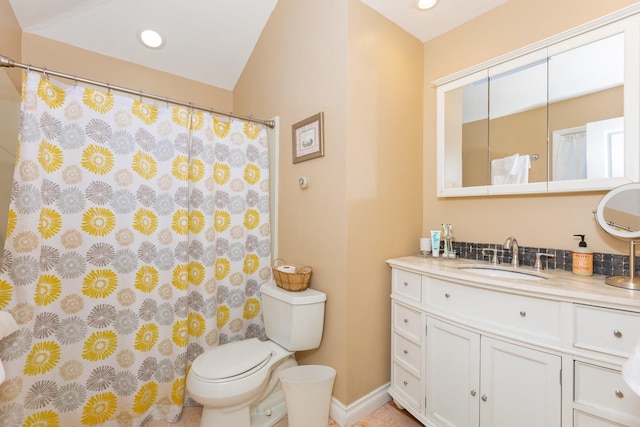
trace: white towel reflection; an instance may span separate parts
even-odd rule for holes
[[[492,185],[513,184],[521,184],[528,183],[529,170],[531,167],[531,160],[529,155],[521,155],[518,153],[507,157],[492,160],[491,165]]]

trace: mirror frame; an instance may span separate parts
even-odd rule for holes
[[[603,196],[594,212],[596,222],[603,231],[613,237],[622,240],[627,240],[629,243],[629,275],[610,276],[605,279],[605,284],[631,290],[640,290],[640,278],[636,276],[636,247],[640,242],[634,240],[640,238],[640,231],[632,232],[624,232],[610,225],[604,217],[604,210],[607,203],[614,197],[631,190],[640,191],[640,183],[630,183],[615,188]]]
[[[627,183],[640,181],[640,110],[640,4],[635,4],[611,14],[502,56],[432,82],[437,88],[437,197],[487,196],[496,195],[553,193],[608,190]],[[621,32],[625,32],[625,76],[634,76],[625,78],[624,91],[625,177],[554,181],[548,181],[523,184],[491,185],[463,187],[446,187],[446,179],[453,173],[447,169],[452,160],[446,156],[445,132],[446,122],[444,117],[446,92],[459,88],[487,77],[496,69],[503,70],[517,68],[526,62],[523,58],[533,58],[548,57]],[[454,173],[461,173],[461,158],[458,165],[459,171]],[[550,144],[547,141],[547,158]],[[547,177],[549,174],[549,167],[547,163]]]
[[[601,229],[608,234],[612,236],[623,240],[636,239],[640,239],[640,230],[634,232],[624,231],[610,225],[605,219],[604,212],[606,205],[612,198],[626,191],[635,190],[640,192],[640,183],[629,183],[616,187],[604,195],[598,204],[594,213],[596,221]],[[638,216],[640,216],[640,212],[638,212]]]

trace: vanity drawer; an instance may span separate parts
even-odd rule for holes
[[[416,409],[421,410],[421,405],[422,387],[420,378],[414,375],[396,363],[393,363],[392,387],[399,392],[406,396],[409,403]]]
[[[620,371],[613,370],[598,366],[575,361],[574,374],[574,402],[590,407],[599,409],[614,414],[632,417],[636,418],[638,423],[640,423],[640,397],[635,394],[626,384],[623,379]]]
[[[640,338],[640,314],[619,310],[602,308],[575,304],[575,320],[574,347],[628,358]]]
[[[413,309],[398,303],[394,302],[392,306],[393,316],[393,328],[416,342],[421,342],[422,331],[421,322],[421,313]]]
[[[393,357],[395,361],[404,365],[415,374],[420,376],[421,370],[421,362],[422,358],[420,345],[417,344],[396,333],[393,333]]]
[[[622,424],[620,424],[607,420],[579,411],[575,410],[574,413],[573,423],[573,427],[626,427]]]
[[[422,295],[422,289],[421,285],[422,275],[397,269],[393,269],[393,287],[392,291],[394,294],[406,297],[416,301],[421,301]]]
[[[426,283],[426,301],[428,305],[436,310],[455,316],[473,326],[484,325],[494,329],[502,330],[513,333],[524,334],[528,338],[533,338],[556,344],[560,343],[560,303],[556,301],[511,294],[463,285],[432,278],[425,277]]]

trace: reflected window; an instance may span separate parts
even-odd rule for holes
[[[549,57],[549,126],[551,134],[551,168],[550,175],[553,181],[624,177],[624,88],[624,34],[620,33]]]

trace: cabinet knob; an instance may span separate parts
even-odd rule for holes
[[[406,324],[410,321],[406,318],[402,320],[404,321],[403,322]]]
[[[403,383],[406,387],[408,384],[409,383],[405,380],[404,379]]]
[[[614,336],[618,338],[622,337],[622,333],[618,330],[614,330],[613,333]]]
[[[476,390],[471,390],[470,395],[475,397],[476,395]]]
[[[408,351],[408,350],[405,349],[403,352],[406,356],[409,352]]]
[[[450,294],[448,293],[446,293],[444,294],[445,298],[450,298]]]
[[[405,287],[409,285],[410,284],[406,281],[405,280],[404,285]]]
[[[487,397],[486,395],[482,395],[481,398],[481,400],[486,402],[487,401]]]
[[[623,392],[620,390],[615,390],[615,393],[616,397],[621,398],[625,397],[624,396]]]
[[[520,311],[519,313],[521,317],[526,317],[526,312],[524,311]]]

